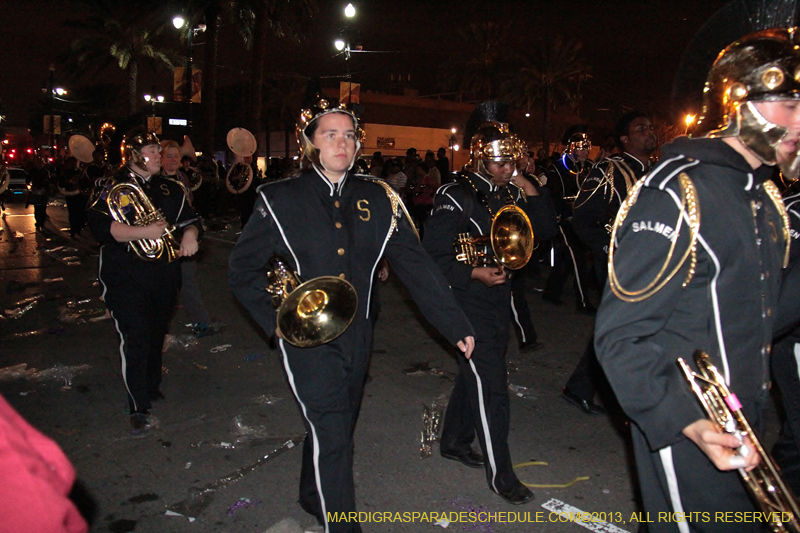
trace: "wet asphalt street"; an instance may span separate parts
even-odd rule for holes
[[[226,327],[216,335],[193,340],[180,307],[171,323],[172,345],[165,354],[163,391],[167,399],[152,409],[159,426],[143,436],[131,437],[119,365],[118,342],[112,322],[106,319],[97,281],[97,247],[86,231],[76,241],[68,238],[66,208],[51,205],[44,233],[35,233],[32,210],[18,203],[9,205],[0,228],[0,391],[29,422],[59,443],[76,468],[79,481],[75,496],[97,532],[263,532],[288,517],[305,527],[315,522],[296,504],[303,426],[276,352],[235,301],[226,284],[226,264],[239,227],[236,216],[215,220],[201,246],[198,271],[206,307]],[[544,285],[542,279],[528,279],[528,297],[543,349],[521,356],[512,338],[508,355],[512,391],[510,449],[522,482],[552,487],[533,489],[537,499],[521,507],[512,506],[488,490],[484,473],[441,458],[434,444],[432,457],[420,458],[424,408],[448,396],[457,366],[453,350],[422,320],[402,286],[392,277],[380,288],[382,308],[376,330],[370,376],[355,437],[355,470],[358,507],[372,520],[361,524],[366,532],[440,531],[442,513],[477,512],[481,522],[450,522],[447,531],[536,532],[636,531],[640,525],[631,516],[636,511],[623,418],[586,415],[560,398],[560,390],[581,355],[592,328],[592,317],[576,313],[569,291],[560,307],[542,301],[534,287]],[[570,522],[567,514],[550,514],[558,508],[594,513],[594,520],[612,521],[615,527]]]

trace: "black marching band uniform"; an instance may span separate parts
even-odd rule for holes
[[[644,163],[631,154],[624,152],[600,161],[593,166],[577,195],[573,208],[572,227],[579,238],[591,250],[594,257],[594,270],[601,286],[605,283],[607,275],[607,257],[610,238],[609,229],[621,205],[636,182],[650,170],[650,162]],[[594,338],[590,338],[583,355],[564,387],[564,394],[586,412],[593,414],[601,414],[605,411],[593,401],[599,385],[602,380],[602,371],[598,364],[594,346]]]
[[[150,261],[140,258],[132,249],[130,243],[116,241],[111,233],[112,218],[107,201],[108,194],[112,187],[123,182],[135,183],[142,189],[155,207],[161,211],[167,223],[174,224],[194,218],[195,214],[187,199],[185,189],[178,181],[159,175],[146,178],[137,173],[131,165],[126,165],[107,179],[97,179],[87,215],[92,234],[101,246],[100,253],[99,278],[103,288],[103,298],[110,311],[120,338],[121,371],[126,388],[130,414],[148,414],[152,401],[161,398],[162,349],[170,318],[174,309],[181,281],[180,261],[168,262],[165,257]],[[134,214],[131,207],[122,205],[122,209],[130,225],[134,225]],[[197,222],[198,231],[202,230]]]
[[[473,267],[455,259],[454,242],[459,234],[467,233],[474,237],[489,235],[493,217],[504,205],[515,204],[528,215],[536,237],[543,239],[552,238],[557,231],[555,213],[549,194],[542,188],[540,196],[526,196],[520,187],[512,183],[498,188],[487,176],[470,171],[461,174],[454,183],[445,184],[436,193],[432,214],[426,223],[424,246],[441,268],[450,285],[457,300],[475,329],[476,347],[470,360],[459,356],[459,371],[445,415],[440,449],[443,456],[457,458],[469,458],[472,454],[472,443],[477,435],[483,455],[486,474],[490,489],[516,504],[526,502],[533,496],[521,484],[514,471],[507,441],[509,429],[510,408],[505,357],[509,340],[511,293],[510,281],[490,288],[471,278]],[[479,157],[472,149],[473,161]],[[480,466],[478,460],[468,466]]]
[[[445,279],[436,265],[424,251],[397,195],[380,181],[350,172],[335,185],[316,166],[298,177],[259,186],[255,209],[230,257],[229,283],[235,294],[267,334],[273,335],[276,329],[276,313],[265,290],[267,263],[275,255],[287,260],[294,271],[305,280],[325,276],[336,276],[348,281],[354,286],[358,299],[357,313],[348,329],[335,340],[316,347],[298,348],[280,338],[279,344],[287,377],[300,407],[307,432],[300,481],[300,505],[331,532],[362,530],[357,522],[328,521],[328,514],[356,511],[353,472],[353,434],[360,405],[371,349],[374,323],[370,316],[377,266],[382,256],[387,259],[393,271],[407,288],[427,319],[453,344],[472,334],[472,328],[455,301]],[[313,109],[320,109],[315,118],[329,112],[348,112],[330,99],[321,99]]]
[[[707,139],[678,139],[663,148],[662,163],[634,189],[616,221],[613,263],[609,262],[609,280],[597,318],[596,343],[598,357],[623,409],[631,419],[636,461],[645,510],[653,514],[660,512],[695,513],[690,525],[666,522],[648,524],[651,532],[668,531],[761,531],[765,524],[716,521],[715,512],[756,510],[737,471],[719,471],[704,452],[682,433],[685,427],[707,417],[675,360],[682,356],[696,372],[692,354],[697,348],[706,351],[741,404],[745,416],[758,435],[762,425],[761,411],[768,404],[771,342],[779,321],[782,268],[788,262],[789,230],[785,207],[771,178],[778,144],[787,130],[765,120],[751,101],[788,99],[798,84],[790,75],[788,84],[768,84],[767,69],[786,68],[791,72],[800,64],[794,33],[786,30],[770,30],[744,37],[723,51],[709,74],[706,93],[706,115],[697,132],[707,131]],[[735,137],[741,146],[764,164],[754,169],[743,156],[720,138]]]
[[[59,178],[58,187],[64,195],[67,206],[70,229],[70,234],[73,238],[80,233],[86,224],[86,217],[87,203],[89,199],[88,193],[91,189],[91,183],[86,169],[82,169],[76,166],[63,169]]]
[[[546,172],[548,186],[551,191],[559,221],[559,233],[553,241],[553,265],[543,293],[544,299],[555,303],[559,302],[564,285],[570,274],[573,273],[576,296],[576,304],[579,311],[594,310],[587,298],[587,281],[588,265],[585,246],[574,232],[572,221],[573,211],[572,206],[591,167],[591,160],[580,161],[573,155],[576,150],[589,150],[591,144],[584,133],[576,133],[568,138],[567,148],[562,156],[549,166]]]

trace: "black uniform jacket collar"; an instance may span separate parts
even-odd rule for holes
[[[742,155],[721,139],[689,139],[681,136],[662,148],[662,161],[681,156],[702,161],[704,163],[729,168],[735,172],[731,174],[731,179],[737,180],[744,189],[749,190],[755,184],[760,184],[772,177],[774,167],[767,165],[762,165],[755,170]]]
[[[319,179],[315,181],[315,190],[317,190],[321,193],[331,196],[337,195],[341,196],[342,191],[349,175],[349,171],[345,172],[343,177],[336,183],[331,182],[329,178],[314,164],[312,173],[315,173]]]
[[[621,156],[622,158],[634,171],[639,177],[651,169],[650,161],[643,162],[633,155],[627,152],[623,152]]]
[[[475,172],[468,171],[466,174],[478,191],[485,193],[495,192],[501,189],[493,183],[490,178],[487,177]]]

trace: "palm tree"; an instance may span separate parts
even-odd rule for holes
[[[563,103],[569,103],[577,113],[580,102],[580,83],[588,78],[589,67],[584,63],[580,53],[583,44],[577,41],[556,36],[550,39],[540,38],[537,43],[521,56],[521,67],[503,88],[511,104],[528,112],[537,104],[541,106],[542,116],[542,141],[544,149],[549,149],[549,114]]]
[[[474,23],[459,31],[459,41],[468,44],[459,56],[442,69],[445,84],[458,92],[460,101],[466,97],[480,101],[498,98],[501,91],[501,81],[509,75],[514,62],[515,50],[510,23],[500,24],[488,21]]]
[[[264,83],[264,68],[268,50],[268,35],[272,34],[281,37],[288,37],[300,42],[310,29],[312,21],[318,10],[317,0],[240,0],[235,3],[239,6],[238,13],[240,24],[240,32],[246,44],[252,48],[251,91],[249,110],[250,129],[259,134],[262,128],[263,93]]]
[[[290,141],[295,129],[296,123],[302,103],[303,95],[309,79],[301,76],[283,75],[274,75],[267,79],[264,89],[264,112],[263,123],[268,124],[271,118],[276,120],[284,129],[284,153],[288,158]],[[267,150],[268,156],[270,151],[269,142],[269,133],[267,133]]]
[[[79,19],[67,22],[68,26],[79,28],[89,33],[74,40],[65,59],[66,69],[75,79],[102,70],[114,64],[127,73],[127,90],[128,112],[132,116],[140,105],[137,96],[137,86],[140,60],[149,60],[157,67],[165,67],[171,69],[179,60],[178,55],[166,48],[161,47],[158,39],[164,28],[164,23],[151,14],[159,12],[152,1],[153,9],[144,8],[140,5],[133,9],[130,3],[117,0],[83,0],[82,2],[88,9],[87,15]]]

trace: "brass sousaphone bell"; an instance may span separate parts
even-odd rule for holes
[[[489,235],[473,237],[466,233],[459,234],[454,244],[457,253],[456,259],[474,267],[494,265],[516,270],[525,266],[530,259],[534,248],[534,233],[529,219],[525,212],[515,205],[506,205],[497,212],[493,218]],[[491,245],[494,255],[478,251],[478,247]]]
[[[72,156],[82,163],[91,163],[93,160],[93,153],[96,149],[95,145],[91,140],[84,136],[76,133],[75,135],[71,136],[68,142],[69,150]]]
[[[268,282],[266,289],[272,296],[272,302],[277,311],[277,328],[281,337],[294,346],[301,348],[316,347],[334,340],[346,331],[354,318],[358,308],[358,299],[354,287],[348,281],[332,276],[323,276],[302,282],[298,275],[287,267],[286,262],[278,256],[273,256],[269,261],[267,274]]]

